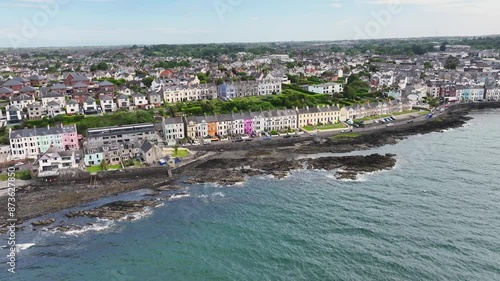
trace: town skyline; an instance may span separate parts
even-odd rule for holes
[[[6,36],[0,39],[0,48],[102,46],[173,44],[234,43],[325,41],[368,39],[471,36],[484,36],[498,33],[495,27],[498,23],[497,16],[500,4],[490,0],[471,1],[459,0],[422,1],[395,0],[359,1],[323,0],[312,3],[297,0],[285,2],[277,1],[270,3],[264,1],[226,0],[205,1],[193,0],[187,6],[184,1],[172,1],[165,3],[154,1],[143,3],[139,6],[134,1],[124,0],[9,0],[0,4],[0,8],[10,11],[5,15],[7,24],[0,29]]]

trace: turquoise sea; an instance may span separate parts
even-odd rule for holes
[[[24,244],[18,255],[16,274],[7,273],[6,249],[1,249],[0,280],[86,280],[126,281],[130,280],[425,280],[500,280],[500,112],[473,113],[474,118],[464,127],[440,133],[413,136],[395,145],[354,154],[396,153],[398,162],[395,169],[363,176],[359,181],[337,181],[329,171],[297,171],[283,181],[261,176],[253,178],[241,186],[226,188],[208,184],[188,186],[189,197],[178,198],[150,211],[135,222],[115,222],[95,220],[75,221],[82,224],[93,222],[82,231],[67,233],[26,230],[17,234],[18,243]],[[84,206],[93,207],[116,199],[142,199],[145,191],[138,191]],[[63,213],[46,216],[65,220]]]

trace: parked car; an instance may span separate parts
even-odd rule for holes
[[[291,138],[292,136],[288,134],[283,137],[284,138]]]
[[[394,124],[392,123],[390,123],[385,126],[390,127],[394,126]]]
[[[414,121],[413,120],[409,120],[409,121],[406,122],[408,123],[413,123]]]

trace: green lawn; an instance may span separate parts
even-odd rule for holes
[[[338,134],[332,137],[333,140],[352,139],[355,138],[362,136],[361,135],[360,133],[340,133],[342,134]]]
[[[15,178],[21,180],[31,180],[31,175],[30,171],[26,170],[22,171],[19,171],[15,172]],[[7,181],[9,177],[8,176],[8,172],[6,172],[1,174],[0,175],[0,181]]]
[[[360,119],[354,120],[357,121],[364,121],[375,120],[383,118],[391,117],[393,115],[389,114],[383,114],[385,115],[371,116],[365,117]]]
[[[189,156],[189,152],[185,149],[178,149],[177,153],[174,152],[172,156],[175,157],[181,158],[185,158],[185,157]]]
[[[407,114],[416,113],[420,111],[418,110],[406,110],[408,111],[398,112],[393,113],[394,116],[403,115]]]
[[[103,171],[101,165],[97,165],[99,166],[95,166],[87,167],[87,171],[91,173],[95,173]],[[118,170],[122,169],[122,166],[119,164],[115,165],[109,165],[107,169],[110,170]]]
[[[419,111],[418,114],[422,115],[426,115],[430,113],[430,111]]]
[[[305,130],[310,131],[320,130],[325,130],[342,129],[346,126],[341,123],[336,123],[338,124],[332,124],[316,126],[307,126],[303,127]]]

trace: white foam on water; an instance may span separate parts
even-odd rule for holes
[[[179,195],[174,195],[169,198],[169,201],[176,200],[184,198],[192,197],[191,196],[190,194],[181,194]]]
[[[129,214],[119,219],[118,221],[136,221],[144,218],[152,214],[153,212],[152,208],[148,207],[145,207],[143,211]]]
[[[16,244],[16,253],[20,253],[19,252],[30,248],[36,245],[37,244],[31,243],[26,243],[24,244]],[[7,249],[7,246],[6,247]]]
[[[224,198],[225,196],[226,195],[221,192],[216,192],[214,193],[210,196],[215,197]]]

